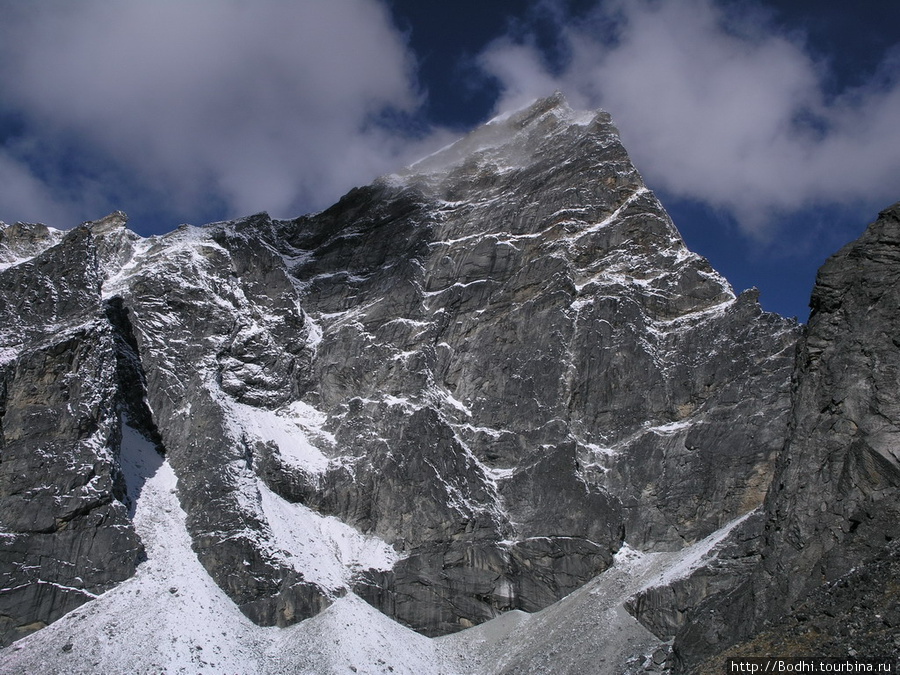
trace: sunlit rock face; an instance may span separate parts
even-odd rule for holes
[[[141,551],[128,522],[129,503],[140,498],[140,481],[116,488],[120,436],[138,432],[167,454],[195,554],[213,579],[253,622],[285,626],[314,615],[348,592],[355,592],[393,618],[429,636],[457,631],[512,609],[539,610],[606,570],[624,541],[644,551],[675,550],[696,542],[762,504],[788,426],[790,379],[798,333],[795,323],[761,311],[753,291],[737,296],[705,260],[687,250],[672,223],[631,163],[607,114],[573,112],[559,95],[492,122],[406,170],[351,192],[325,212],[282,222],[262,214],[143,240],[126,230],[121,214],[82,227],[93,254],[75,254],[76,237],[37,233],[3,265],[0,282],[19,287],[18,275],[37,280],[27,255],[93,258],[91,280],[48,274],[48,284],[64,284],[91,297],[78,303],[103,339],[107,366],[82,373],[83,361],[62,368],[106,395],[97,416],[110,431],[86,456],[110,475],[105,505],[120,514],[122,538],[98,543],[99,550],[132,552],[114,578],[129,576]],[[29,404],[15,391],[32,348],[12,330],[2,345],[0,408],[4,499],[15,499],[16,422]],[[6,540],[30,552],[42,546],[25,526],[2,515]],[[10,609],[6,621],[15,631],[56,617],[33,619]],[[84,576],[43,580],[93,592]],[[27,313],[8,293],[0,310],[14,318]],[[4,586],[31,583],[14,568]],[[44,474],[28,468],[29,481],[50,485]],[[55,319],[43,317],[40,331],[55,334]],[[68,554],[76,565],[90,565],[76,552]],[[65,437],[67,453],[82,439]]]

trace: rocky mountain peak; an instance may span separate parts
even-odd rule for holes
[[[524,109],[499,115],[455,142],[416,162],[406,169],[385,179],[389,181],[410,182],[431,185],[433,189],[446,182],[459,180],[459,176],[467,174],[473,177],[481,173],[501,174],[526,169],[533,164],[545,161],[547,150],[554,145],[564,143],[584,134],[592,124],[597,124],[593,132],[618,137],[618,132],[611,126],[609,114],[602,112],[575,112],[569,106],[563,95],[558,92],[553,96],[536,100]]]
[[[100,219],[84,223],[94,234],[101,235],[125,228],[127,226],[128,216],[123,212],[118,210]]]
[[[10,225],[0,222],[0,269],[7,267],[35,256],[41,251],[58,242],[63,237],[63,232],[42,224],[23,223],[19,222]]]

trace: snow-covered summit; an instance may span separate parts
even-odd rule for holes
[[[506,171],[527,166],[546,137],[562,132],[572,125],[586,127],[595,121],[607,124],[610,119],[607,113],[600,111],[575,111],[570,108],[564,96],[559,91],[552,96],[539,99],[519,110],[501,114],[454,142],[414,163],[406,169],[396,174],[395,181],[418,175],[442,175],[464,163],[471,162],[492,167],[496,171]]]
[[[500,114],[457,140],[395,173],[383,177],[378,181],[392,185],[439,183],[448,176],[461,169],[472,171],[510,172],[529,166],[541,151],[542,146],[556,135],[564,133],[572,127],[589,127],[592,123],[609,124],[609,115],[603,111],[573,111],[563,95],[558,92],[551,96],[539,99],[522,109]]]

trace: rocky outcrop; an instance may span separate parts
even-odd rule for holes
[[[690,673],[710,655],[781,652],[764,649],[767,644],[789,645],[791,651],[820,656],[884,655],[897,652],[888,640],[877,653],[869,650],[886,630],[882,622],[861,618],[876,605],[889,617],[899,597],[895,577],[876,579],[876,569],[892,569],[900,527],[900,401],[896,384],[900,373],[900,344],[897,340],[897,310],[900,300],[900,203],[883,212],[861,237],[830,258],[820,271],[811,302],[812,311],[805,337],[801,342],[794,378],[790,432],[763,508],[764,528],[751,548],[760,552],[751,567],[709,594],[706,571],[670,588],[634,603],[636,614],[660,635],[675,636],[674,649],[680,669]],[[858,599],[839,589],[861,588]],[[682,610],[686,613],[675,622],[664,618]],[[789,644],[783,630],[789,630],[795,641]],[[679,601],[678,596],[690,595],[688,602]]]
[[[4,644],[41,627],[132,575],[144,551],[128,519],[126,486],[116,461],[123,404],[117,366],[117,332],[106,320],[100,293],[101,279],[95,236],[86,225],[69,232],[61,242],[35,255],[38,240],[51,244],[45,228],[19,225],[17,230],[31,233],[30,247],[18,248],[18,255],[31,253],[32,259],[0,271],[0,531],[0,640]]]
[[[10,225],[0,222],[0,269],[23,260],[32,258],[58,242],[63,238],[64,232],[50,228],[43,224],[25,223],[18,222]]]
[[[895,541],[882,548],[877,554],[834,581],[823,584],[780,619],[774,620],[750,639],[726,650],[729,657],[750,657],[765,654],[785,654],[814,657],[826,655],[841,659],[879,659],[896,664],[900,657],[900,542]],[[698,675],[713,675],[721,672],[723,658],[719,656],[705,661],[693,670]]]

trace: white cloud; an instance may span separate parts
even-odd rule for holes
[[[414,76],[414,62],[384,6],[374,0],[336,0],[306,2],[223,0],[130,2],[84,1],[0,5],[0,93],[7,108],[17,110],[28,122],[27,133],[41,135],[40,152],[53,152],[54,138],[71,148],[73,142],[98,154],[92,160],[128,173],[140,187],[171,201],[175,209],[189,214],[211,199],[223,201],[234,215],[266,209],[281,217],[329,204],[344,191],[398,165],[411,151],[409,139],[371,122],[384,109],[410,112],[420,104]],[[17,193],[10,187],[0,187],[0,203],[8,205]],[[32,176],[32,188],[40,191],[40,181]]]
[[[483,53],[483,67],[502,82],[505,92],[499,107],[511,107],[557,88],[563,90],[575,106],[607,108],[620,129],[626,146],[651,186],[729,210],[749,232],[763,233],[772,215],[816,204],[864,202],[881,206],[898,198],[900,163],[900,79],[887,77],[853,93],[829,101],[823,93],[824,66],[816,62],[797,39],[780,34],[756,14],[729,15],[712,0],[638,0],[601,4],[593,22],[559,28],[572,57],[559,74],[551,76],[533,47],[503,39]],[[609,39],[610,25],[615,26],[615,39]]]
[[[45,183],[35,176],[29,168],[9,153],[0,149],[0,202],[3,206],[2,219],[11,223],[19,220],[28,222],[67,223],[72,205],[61,202],[52,192]]]
[[[122,206],[122,201],[160,201],[165,210],[188,219],[223,204],[232,216],[266,209],[280,217],[330,205],[343,192],[421,156],[445,135],[438,131],[420,142],[372,120],[386,109],[416,115],[422,102],[412,55],[381,0],[162,0],[126,2],[45,0],[39,4],[0,0],[0,106],[22,123],[13,130],[0,128],[0,218],[38,220],[65,226]],[[810,57],[800,42],[750,14],[729,16],[712,0],[609,0],[599,6],[593,22],[558,26],[570,60],[552,73],[535,44],[502,37],[482,55],[482,64],[504,87],[501,108],[517,107],[559,88],[575,106],[608,108],[622,131],[624,142],[651,186],[731,211],[749,231],[762,231],[771,214],[823,203],[882,205],[896,199],[900,169],[900,84],[895,66],[862,88],[833,99],[823,95],[824,66]],[[562,19],[563,11],[544,13]]]

